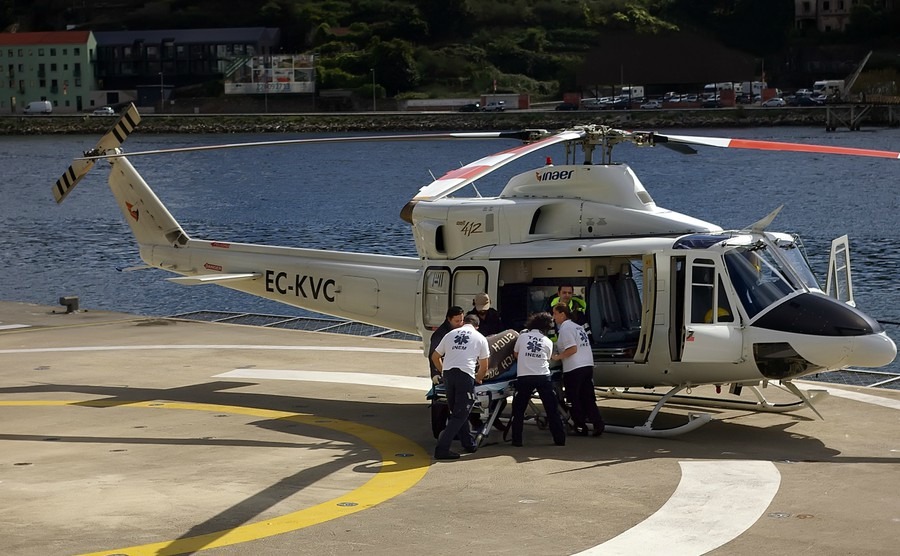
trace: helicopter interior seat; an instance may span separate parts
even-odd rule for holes
[[[622,319],[622,325],[625,330],[640,330],[642,314],[642,304],[638,287],[633,277],[630,263],[622,264],[622,269],[615,284],[615,291]]]
[[[589,288],[588,301],[588,309],[591,328],[593,348],[603,355],[609,357],[622,357],[626,352],[627,338],[629,331],[625,330],[614,289],[604,268],[595,278]]]

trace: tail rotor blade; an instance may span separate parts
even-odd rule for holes
[[[93,156],[104,155],[119,148],[126,139],[140,122],[141,117],[133,103],[121,114],[118,120],[101,138],[94,149],[86,152],[85,156]],[[56,182],[53,188],[54,197],[57,203],[61,203],[81,180],[93,167],[95,163],[95,159],[76,158],[66,171]]]

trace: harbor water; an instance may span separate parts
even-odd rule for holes
[[[424,185],[451,169],[517,144],[507,140],[476,140],[302,145],[135,157],[132,162],[190,236],[204,239],[416,256],[409,226],[398,218],[401,207]],[[667,149],[619,145],[614,151],[613,160],[630,164],[658,205],[719,224],[726,229],[746,227],[781,205],[785,207],[769,229],[800,233],[814,269],[823,285],[831,239],[846,234],[850,237],[853,285],[858,307],[884,323],[900,322],[900,230],[900,197],[897,192],[900,160],[699,147],[696,155],[683,155]],[[98,136],[0,137],[0,158],[5,175],[0,182],[0,299],[54,305],[61,295],[78,295],[83,308],[165,316],[206,309],[297,316],[305,311],[215,286],[182,286],[164,280],[172,275],[160,270],[118,271],[141,264],[133,239],[106,185],[109,164],[101,161],[61,206],[55,204],[50,188],[75,157],[96,143]],[[665,130],[670,133],[822,144],[900,151],[900,129],[826,132],[820,128],[785,128]],[[124,144],[127,151],[250,141],[293,139],[302,135],[144,135],[138,130]],[[561,163],[566,160],[562,147],[552,147],[509,164],[476,184],[480,196],[496,195],[511,176],[544,164],[548,156]],[[900,326],[884,324],[894,341],[900,341]],[[470,186],[460,194],[476,194]],[[900,372],[896,362],[888,371]]]

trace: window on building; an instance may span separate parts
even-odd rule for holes
[[[74,48],[73,49],[73,53],[75,56],[79,56],[80,54],[80,48],[76,47]]]
[[[24,54],[23,49],[18,49],[18,56],[20,57],[24,57]]]
[[[58,81],[54,78],[51,82],[50,92],[53,94],[57,94],[59,89],[58,88]]]
[[[824,1],[823,4],[823,11],[830,11],[830,2],[828,1]]]
[[[63,48],[65,49],[62,49],[62,55],[67,55],[67,49]]]
[[[57,70],[57,64],[55,63],[51,63],[50,66],[50,71],[52,72],[56,72]]]
[[[81,76],[81,70],[80,63],[75,63],[73,67],[73,72],[74,76],[79,77]]]
[[[146,55],[148,60],[155,60],[159,59],[159,48],[154,45],[147,45],[146,48]]]
[[[39,48],[38,51],[38,56],[44,56],[44,50],[43,48]]]
[[[12,49],[9,49],[8,52],[8,57],[12,58],[14,54]]]
[[[67,71],[68,69],[68,64],[63,64],[63,71]]]
[[[50,48],[50,56],[56,56],[56,49],[54,48]]]

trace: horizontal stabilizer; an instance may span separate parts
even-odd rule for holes
[[[132,104],[122,113],[118,120],[101,138],[93,150],[87,151],[84,155],[91,155],[106,154],[119,148],[128,136],[140,122],[141,118],[135,106]],[[70,192],[93,167],[95,160],[76,159],[57,181],[53,188],[54,197],[57,203],[61,203]]]
[[[262,273],[238,273],[234,274],[210,274],[169,278],[167,280],[184,285],[219,284],[226,282],[239,281],[259,278]]]

